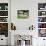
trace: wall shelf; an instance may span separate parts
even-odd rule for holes
[[[40,23],[46,23],[46,22],[37,22]]]
[[[7,22],[0,22],[1,23],[9,23]]]
[[[7,16],[0,16],[1,17],[9,17]]]
[[[9,11],[7,10],[0,10],[1,11]]]
[[[46,17],[46,15],[42,16],[37,16],[40,17]]]
[[[46,29],[46,28],[37,28],[40,29]]]
[[[46,10],[37,10],[40,11],[46,11]]]

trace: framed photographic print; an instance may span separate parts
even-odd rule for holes
[[[28,18],[29,16],[29,10],[17,10],[17,18],[22,19]]]

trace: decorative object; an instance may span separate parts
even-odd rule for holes
[[[0,3],[0,10],[8,10],[8,3]]]
[[[29,17],[29,10],[18,10],[17,13],[17,17],[21,19],[24,19]]]
[[[5,37],[8,37],[8,23],[0,23],[0,35],[5,35]]]
[[[38,28],[46,28],[46,23],[38,23]]]
[[[12,23],[11,24],[11,30],[16,30],[16,26]]]
[[[0,16],[8,16],[8,11],[0,11]]]
[[[5,10],[8,10],[8,6],[5,6]]]
[[[46,3],[38,3],[38,10],[45,10],[46,8]]]
[[[39,29],[39,37],[46,37],[46,29]]]
[[[29,30],[34,30],[35,27],[32,25],[30,27],[29,25]]]
[[[8,30],[8,23],[0,23],[0,29],[3,30]]]
[[[38,11],[38,16],[46,16],[46,11]]]
[[[40,10],[44,10],[44,8],[40,8]]]
[[[45,12],[42,12],[42,15],[45,15]]]
[[[0,5],[0,9],[1,11],[1,7]]]
[[[30,35],[20,35],[19,34],[15,35],[16,37],[15,36],[16,41],[15,39],[15,45],[18,46],[28,46],[32,45],[32,36]]]
[[[46,22],[46,17],[38,17],[38,22]]]
[[[0,22],[9,22],[7,21],[8,17],[0,17]]]

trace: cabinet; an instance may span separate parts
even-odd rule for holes
[[[46,37],[46,3],[38,3],[38,26],[39,36],[42,37]]]
[[[5,35],[5,37],[8,37],[8,3],[0,3],[0,35]]]
[[[6,37],[3,35],[1,36],[0,34],[0,45],[8,45],[8,37]]]
[[[1,37],[0,37],[0,45],[6,46],[5,45],[9,45],[9,42],[10,40],[9,40],[9,37],[8,34],[10,33],[8,32],[10,28],[10,24],[9,24],[10,23],[9,21],[10,21],[10,4],[9,4],[10,0],[0,0],[0,35]],[[8,41],[9,40],[9,41]]]

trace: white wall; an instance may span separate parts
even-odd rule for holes
[[[12,21],[11,22],[14,22],[15,25],[16,25],[17,30],[28,30],[29,26],[31,26],[33,24],[35,25],[34,23],[36,22],[37,23],[36,21],[37,21],[37,16],[36,16],[37,15],[37,2],[35,3],[35,1],[30,1],[30,0],[19,0],[19,1],[18,0],[12,0],[12,2],[11,2],[11,15],[13,16],[11,18]],[[29,10],[29,18],[26,19],[19,19],[17,18],[17,10],[21,10],[22,9],[22,10]],[[32,4],[34,4],[33,6]],[[14,3],[15,2],[15,3]],[[33,2],[33,3],[32,2]],[[36,18],[36,19],[35,19]],[[36,21],[35,21],[36,20]]]
[[[42,38],[38,38],[38,29],[37,28],[38,27],[38,18],[37,17],[38,17],[38,3],[45,3],[46,2],[46,0],[11,0],[11,22],[14,23],[14,25],[16,25],[17,30],[16,30],[17,33],[20,32],[20,30],[23,30],[23,33],[25,30],[28,30],[28,27],[33,24],[35,26],[35,30],[33,32],[35,32],[35,33],[33,33],[34,38],[33,38],[33,46],[40,46],[39,44],[41,44],[42,43],[43,44],[43,40],[41,40]],[[17,18],[17,10],[29,10],[29,18],[26,19],[19,19]],[[17,32],[17,31],[19,31]],[[38,43],[39,43],[39,44]]]
[[[35,27],[35,30],[34,30],[36,33],[33,33],[33,35],[37,36],[37,33],[38,32],[37,29],[37,8],[38,10],[37,0],[32,1],[34,0],[11,0],[11,22],[12,22],[16,25],[17,31],[16,29],[17,34],[19,32],[20,34],[23,30],[24,33],[24,31],[27,32],[23,34],[26,34],[27,33],[28,27],[32,25],[32,23]],[[17,16],[17,10],[22,10],[20,9],[25,10],[29,10],[29,18],[25,19],[18,19]],[[19,31],[22,30],[21,32]],[[26,30],[27,31],[25,31],[25,30]],[[16,34],[16,33],[15,32],[15,34]],[[29,32],[29,34],[30,34],[30,33]],[[34,41],[34,40],[33,39],[33,41]],[[36,44],[37,44],[37,43],[36,42]]]

